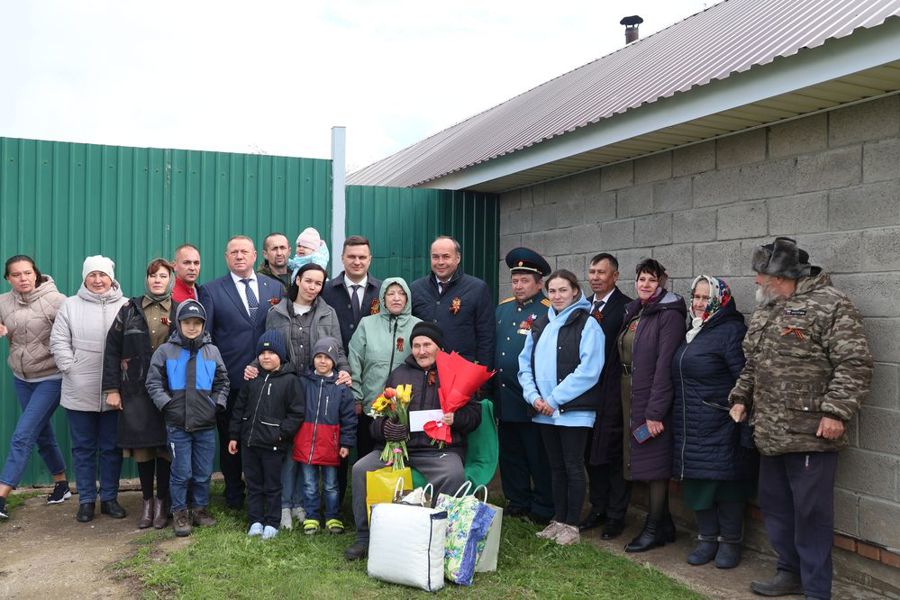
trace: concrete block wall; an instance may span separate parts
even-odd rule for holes
[[[900,549],[900,97],[895,95],[765,128],[699,144],[503,194],[500,201],[501,258],[511,248],[523,244],[544,254],[552,266],[568,268],[584,277],[589,258],[602,250],[616,254],[620,262],[620,287],[633,296],[633,268],[642,257],[653,256],[668,268],[672,290],[687,297],[691,278],[702,273],[723,277],[733,287],[738,307],[748,315],[753,309],[754,280],[749,261],[753,247],[778,235],[794,236],[817,264],[833,275],[834,284],[849,294],[863,314],[876,365],[873,393],[849,427],[852,446],[841,455],[836,494],[836,525],[838,532],[894,550]]]

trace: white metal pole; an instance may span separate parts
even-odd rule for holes
[[[339,258],[346,235],[345,229],[346,213],[346,197],[345,192],[346,182],[346,128],[342,126],[333,126],[331,138],[332,146],[332,223],[331,240],[332,274],[333,278],[342,271],[342,263]]]

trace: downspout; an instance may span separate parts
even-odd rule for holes
[[[332,278],[342,271],[342,262],[334,258],[341,255],[346,235],[345,231],[346,219],[346,128],[342,126],[334,126],[331,131],[332,197],[331,251],[332,259]]]

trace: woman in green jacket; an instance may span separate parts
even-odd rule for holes
[[[383,390],[388,377],[392,370],[401,364],[410,353],[409,335],[419,319],[411,315],[410,290],[404,279],[395,277],[385,279],[381,286],[379,294],[382,309],[379,313],[362,318],[349,344],[349,360],[353,382],[352,387],[359,417],[357,444],[359,456],[364,456],[374,449],[369,427],[373,420],[367,415],[373,401]]]

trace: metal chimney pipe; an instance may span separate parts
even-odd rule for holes
[[[625,26],[625,37],[626,45],[638,40],[639,38],[639,32],[638,28],[641,23],[643,23],[643,19],[639,15],[634,15],[623,18],[620,22],[620,24]]]

